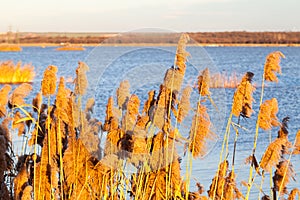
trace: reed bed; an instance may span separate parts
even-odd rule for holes
[[[67,43],[67,44],[61,46],[55,49],[57,51],[84,51],[85,49],[84,47],[77,45],[75,45]]]
[[[22,51],[22,49],[19,45],[15,44],[0,44],[0,52],[15,52]]]
[[[201,184],[197,183],[198,190],[190,191],[191,172],[194,160],[206,155],[208,142],[217,139],[211,128],[211,123],[207,105],[213,102],[211,95],[209,69],[202,70],[199,75],[196,88],[182,86],[186,68],[186,63],[189,55],[185,48],[189,40],[188,35],[183,34],[179,40],[173,67],[166,71],[165,77],[157,91],[150,91],[142,109],[142,103],[138,96],[130,92],[130,83],[125,80],[121,82],[115,96],[111,96],[107,101],[105,118],[102,123],[92,115],[96,99],[91,98],[84,102],[83,100],[88,84],[86,73],[89,69],[85,63],[79,61],[73,88],[67,88],[63,76],[57,84],[57,66],[50,66],[45,70],[40,91],[36,91],[36,95],[31,104],[24,100],[32,91],[31,85],[24,83],[13,90],[10,85],[4,85],[0,91],[1,95],[0,156],[0,199],[19,199],[23,200],[38,199],[183,199],[189,200],[220,199],[249,199],[250,192],[255,181],[255,177],[274,172],[269,194],[266,190],[261,199],[299,199],[299,187],[289,190],[287,185],[295,176],[290,157],[299,155],[299,131],[294,142],[290,142],[288,136],[288,116],[280,122],[276,116],[279,111],[276,99],[267,100],[263,103],[263,93],[261,97],[260,109],[257,119],[257,129],[272,130],[279,126],[278,137],[270,143],[260,161],[257,161],[255,152],[258,130],[254,135],[253,153],[247,159],[249,163],[249,181],[245,184],[248,189],[244,195],[236,181],[236,172],[234,168],[234,156],[231,162],[227,159],[230,153],[228,145],[231,126],[236,134],[233,155],[234,155],[239,133],[245,129],[240,123],[240,119],[253,117],[253,72],[247,72],[237,87],[233,99],[232,107],[224,137],[220,161],[207,193]],[[14,130],[19,136],[24,138],[26,148],[23,149],[22,154],[15,157],[12,147],[11,135]],[[183,137],[178,128],[186,118],[189,112],[194,115],[188,138]],[[182,164],[177,148],[178,143],[184,144],[187,158],[185,175],[181,175]],[[267,58],[265,68],[278,69],[279,63],[275,54],[271,53]],[[192,92],[199,93],[196,108],[192,108],[190,97]],[[126,171],[126,165],[135,169],[131,174]],[[105,140],[104,149],[100,148],[101,140]],[[273,76],[262,80],[270,81],[275,80]],[[263,69],[267,73],[279,71]]]
[[[14,64],[13,61],[3,61],[5,62],[0,62],[0,83],[3,84],[8,83],[12,84],[25,83],[33,82],[35,75],[34,67],[30,64],[29,64],[21,65],[23,64],[19,61],[18,63]]]
[[[221,73],[211,74],[210,81],[210,88],[236,88],[239,84],[241,80],[241,76],[234,72],[229,75],[226,73]]]

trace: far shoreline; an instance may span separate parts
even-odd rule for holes
[[[300,44],[263,44],[243,43],[223,43],[225,44],[219,43],[221,44],[215,43],[197,43],[193,44],[189,44],[186,46],[190,46],[211,47],[300,47]],[[78,46],[86,47],[107,46],[118,47],[118,46],[122,47],[123,46],[172,46],[177,46],[177,44],[169,43],[98,43],[90,43],[88,44],[73,44],[71,45]],[[51,43],[25,43],[23,44],[19,44],[19,46],[24,47],[43,47],[41,48],[50,47],[57,47],[61,46],[61,44]]]

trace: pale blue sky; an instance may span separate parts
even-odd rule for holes
[[[300,0],[50,0],[3,0],[1,3],[0,22],[0,32],[7,31],[9,25],[14,30],[24,31],[53,32],[120,32],[129,31],[142,28],[157,28],[166,29],[174,31],[225,31],[236,30],[259,31],[300,31]]]

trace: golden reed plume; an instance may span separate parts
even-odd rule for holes
[[[204,156],[207,152],[207,143],[209,140],[213,140],[215,138],[215,134],[210,130],[211,124],[209,116],[207,112],[207,108],[203,105],[201,105],[198,101],[198,107],[197,112],[194,117],[193,119],[189,137],[190,139],[189,150],[192,154],[194,158]]]
[[[209,88],[210,84],[210,76],[209,69],[207,68],[205,68],[198,77],[197,87],[200,95],[205,96],[209,96],[210,94]]]
[[[56,88],[56,83],[57,79],[56,76],[57,70],[58,70],[56,66],[52,65],[51,65],[47,67],[47,68],[44,72],[43,80],[42,81],[41,86],[42,94],[45,96],[47,96],[55,94]]]
[[[271,172],[272,168],[278,165],[282,156],[283,147],[286,145],[286,139],[282,138],[276,138],[268,147],[264,154],[263,154],[262,158],[260,162],[260,167],[264,170],[268,172]]]
[[[87,86],[88,88],[88,83],[86,73],[89,69],[89,68],[86,64],[82,62],[78,62],[78,66],[76,70],[76,77],[74,81],[75,85],[75,94],[84,95],[86,92]]]
[[[180,102],[178,104],[178,115],[176,115],[178,121],[180,124],[183,120],[188,114],[191,109],[190,101],[190,97],[192,92],[192,87],[188,86],[184,88],[182,92]]]
[[[259,127],[263,129],[264,130],[269,130],[273,127],[281,125],[280,124],[276,115],[278,112],[278,103],[276,98],[271,98],[273,99],[267,100],[261,105],[258,116],[259,120]]]
[[[252,107],[252,102],[254,101],[252,95],[252,94],[255,89],[251,83],[252,79],[254,75],[252,72],[247,72],[242,79],[241,83],[239,85],[236,90],[234,94],[233,100],[232,111],[233,115],[237,116],[238,118],[241,114],[241,116],[249,118],[253,112]]]
[[[11,61],[6,61],[4,62],[0,62],[0,83],[17,83],[32,82],[35,76],[34,68],[32,65],[28,64],[26,64],[22,66],[22,63],[19,61],[16,65]]]
[[[125,110],[127,105],[127,103],[130,97],[130,84],[128,80],[125,80],[121,82],[119,88],[118,87],[116,94],[117,92],[117,103],[120,109]]]
[[[33,87],[29,84],[27,83],[23,83],[19,86],[13,91],[9,100],[9,102],[12,107],[17,106],[22,106],[25,102],[24,103],[24,98],[31,92],[32,88]]]
[[[281,58],[285,58],[284,54],[279,51],[276,51],[271,53],[267,56],[264,68],[264,74],[265,80],[272,82],[278,82],[278,79],[275,73],[277,73],[281,74],[281,68],[279,64],[280,64]]]

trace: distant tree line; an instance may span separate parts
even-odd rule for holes
[[[165,43],[176,44],[178,40],[180,33],[128,33],[121,36],[123,37],[110,37],[109,34],[105,34],[99,33],[100,34],[87,35],[90,33],[83,34],[79,36],[74,35],[70,34],[66,34],[58,35],[49,33],[45,34],[40,33],[38,34],[19,34],[14,37],[9,32],[10,36],[4,35],[0,36],[0,42],[3,43],[7,42],[9,40],[6,38],[10,38],[9,43],[53,43],[58,44],[63,43],[86,44],[109,43]],[[195,42],[203,44],[300,44],[300,32],[250,32],[240,31],[238,32],[195,32],[189,33],[190,36]],[[115,36],[115,34],[111,34],[111,36]]]

